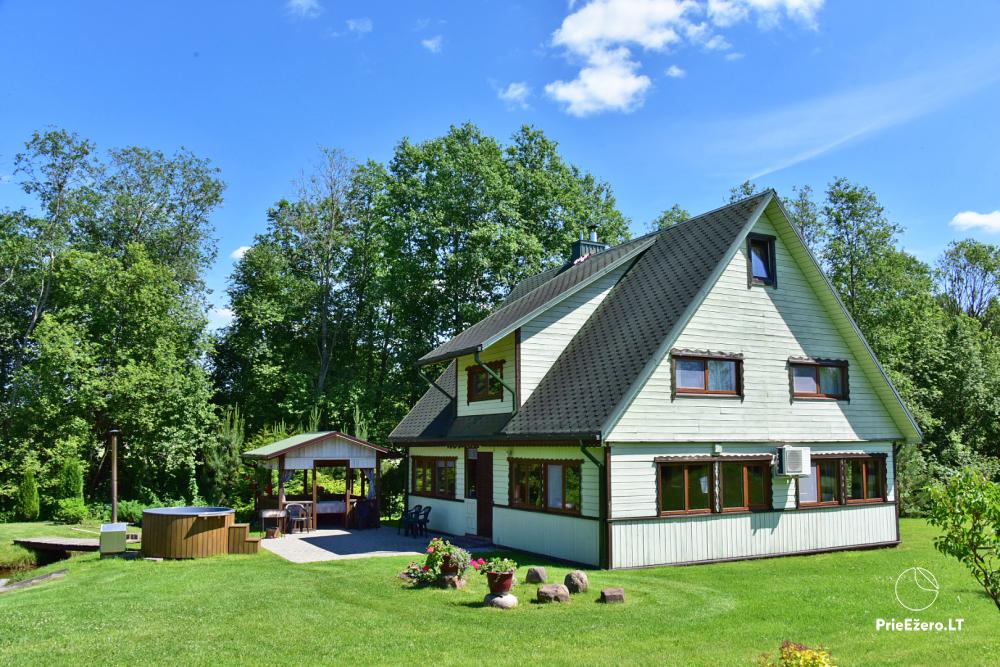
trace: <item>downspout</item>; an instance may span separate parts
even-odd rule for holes
[[[580,451],[597,467],[599,475],[599,522],[600,526],[599,537],[599,560],[601,569],[610,569],[611,565],[610,552],[610,525],[608,521],[609,492],[608,485],[609,480],[608,469],[609,459],[606,455],[604,463],[600,461],[591,454],[581,439],[580,444]],[[599,442],[599,447],[604,449],[603,438]]]
[[[433,380],[425,374],[422,366],[416,366],[417,372],[420,378],[424,380],[427,384],[436,389],[450,400],[455,398],[452,396]]]
[[[482,361],[480,357],[480,351],[474,351],[474,359],[477,365],[484,369],[487,374],[501,384],[511,394],[513,407],[512,412],[512,416],[517,414],[518,410],[517,399],[517,394],[514,388],[505,382],[502,377],[497,374]]]

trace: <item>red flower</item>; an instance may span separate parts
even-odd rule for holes
[[[426,566],[423,566],[422,570],[426,572],[427,571],[431,568],[430,567],[425,565]]]

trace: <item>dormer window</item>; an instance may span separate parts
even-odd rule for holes
[[[482,401],[503,400],[503,385],[495,378],[490,375],[483,366],[473,365],[466,368],[468,383],[468,403]],[[503,372],[504,360],[497,360],[485,364],[498,376],[503,379]]]
[[[766,235],[750,234],[747,239],[748,275],[750,286],[759,285],[776,286],[775,237]]]

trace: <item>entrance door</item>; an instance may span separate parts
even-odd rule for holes
[[[492,452],[484,452],[480,450],[476,461],[477,469],[476,491],[477,499],[477,535],[487,538],[492,540],[493,492],[493,457]]]

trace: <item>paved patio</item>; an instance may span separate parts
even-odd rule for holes
[[[397,533],[396,528],[383,527],[376,529],[360,530],[324,529],[303,533],[287,534],[278,538],[261,540],[261,547],[293,563],[303,563],[388,556],[422,556],[427,544],[435,534],[419,537],[411,537]],[[447,536],[452,543],[472,551],[487,551],[495,549],[488,541],[479,539]]]

